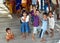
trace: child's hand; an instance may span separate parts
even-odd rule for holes
[[[24,19],[26,18],[22,19],[24,21],[27,19]]]
[[[26,21],[26,16],[23,18],[21,19],[24,21]]]

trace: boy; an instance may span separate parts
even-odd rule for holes
[[[12,33],[10,28],[6,28],[6,40],[9,41],[12,39],[14,39],[14,34]]]
[[[41,21],[39,17],[39,10],[35,10],[37,11],[34,13],[33,19],[34,17],[33,24],[33,29],[32,40],[35,41],[35,33],[36,35],[38,31],[36,30],[39,30],[39,25],[41,25]]]
[[[41,42],[45,41],[46,40],[43,36],[44,34],[47,30],[47,13],[43,13],[43,17],[42,24],[41,31],[39,35],[39,38],[41,38]]]

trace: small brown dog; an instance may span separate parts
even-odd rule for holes
[[[14,34],[12,33],[10,28],[6,28],[6,40],[8,41],[12,39],[14,39]]]

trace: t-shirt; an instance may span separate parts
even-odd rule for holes
[[[33,16],[34,18],[33,25],[34,27],[38,27],[39,25],[39,16]]]
[[[39,16],[36,15],[35,17],[33,9],[30,13],[31,15],[31,19],[33,23],[34,28],[35,27],[38,27],[39,25]]]

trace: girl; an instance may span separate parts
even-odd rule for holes
[[[24,38],[24,40],[27,36],[30,30],[29,27],[29,14],[28,16],[26,10],[25,12],[24,10],[23,15],[21,18],[21,23],[22,21],[21,26],[22,38]]]
[[[49,18],[48,16],[49,22],[49,27],[51,31],[50,34],[51,34],[51,38],[54,34],[54,28],[55,22],[53,13],[50,11],[49,14]]]

